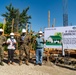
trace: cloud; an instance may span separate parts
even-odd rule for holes
[[[2,15],[1,17],[0,15],[0,19],[3,19]]]

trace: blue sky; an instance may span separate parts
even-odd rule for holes
[[[9,5],[11,2],[13,6],[20,9],[20,11],[21,11],[27,7],[29,6],[30,8],[28,12],[29,13],[27,14],[32,16],[32,19],[30,20],[32,27],[33,30],[35,31],[39,31],[41,27],[43,31],[45,26],[46,28],[48,25],[48,10],[50,10],[50,25],[52,26],[54,18],[56,19],[55,27],[56,25],[56,27],[61,26],[63,26],[63,7],[62,0],[0,0],[0,18],[0,22],[3,22],[3,17],[1,15],[2,14],[6,12],[6,10],[5,6]],[[76,0],[68,0],[68,25],[73,24],[71,25],[76,25]]]

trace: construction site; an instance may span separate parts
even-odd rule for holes
[[[26,30],[28,33],[28,34],[32,33],[33,37],[30,50],[30,58],[29,63],[30,61],[30,66],[26,66],[23,60],[23,65],[19,66],[19,49],[18,38],[21,34],[21,31],[18,30],[19,19],[18,14],[19,16],[19,11],[16,19],[16,21],[13,17],[11,23],[11,27],[10,31],[14,33],[15,35],[15,37],[17,41],[16,49],[14,54],[15,66],[11,65],[9,66],[7,65],[8,53],[6,48],[5,46],[4,55],[4,67],[0,66],[0,74],[3,75],[65,75],[63,74],[68,75],[76,75],[76,40],[75,42],[76,38],[76,29],[75,31],[76,26],[71,25],[70,27],[68,24],[68,1],[70,0],[62,0],[63,2],[63,16],[62,14],[63,18],[63,27],[56,27],[56,20],[54,17],[53,23],[51,26],[50,20],[51,16],[50,18],[50,10],[48,10],[48,23],[47,27],[44,28],[43,32],[44,32],[43,36],[46,42],[44,45],[43,57],[43,61],[42,66],[34,66],[34,65],[36,61],[36,50],[34,40],[35,40],[37,35],[38,35],[38,32],[34,32],[32,29],[32,25],[27,23],[25,25]],[[6,23],[8,23],[6,19],[4,17],[3,27],[2,27],[4,31],[3,34],[5,36],[8,38],[10,35],[6,33],[5,32]],[[25,53],[23,53],[24,57],[26,56]],[[14,25],[17,24],[17,26]],[[42,28],[39,29],[42,30]],[[6,30],[8,30],[7,28]]]

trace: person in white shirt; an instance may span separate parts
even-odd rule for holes
[[[13,66],[14,64],[14,52],[16,48],[15,45],[16,47],[16,41],[14,37],[14,33],[10,33],[10,38],[7,39],[8,48],[7,46],[8,52],[8,65],[10,65],[10,60],[12,63]]]

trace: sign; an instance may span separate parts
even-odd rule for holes
[[[63,43],[64,50],[65,49],[76,49],[76,30],[69,30],[63,33],[63,39],[62,37]]]
[[[57,27],[45,28],[44,35],[44,37],[46,41],[45,48],[62,48],[62,44],[63,44],[63,48],[66,49],[76,49],[76,26],[68,26],[64,27]]]

